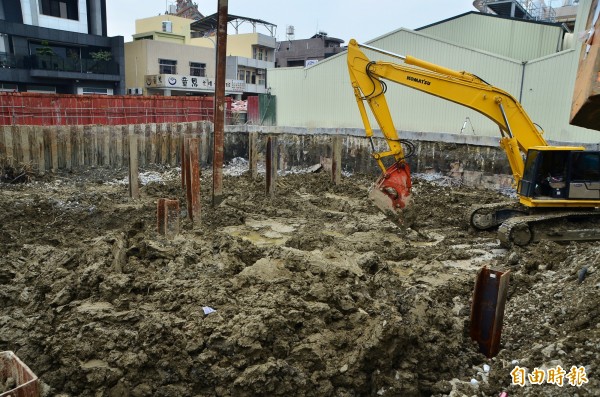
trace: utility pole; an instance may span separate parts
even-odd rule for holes
[[[218,0],[218,16],[217,39],[216,64],[216,81],[214,109],[213,172],[213,191],[212,204],[214,208],[221,203],[222,199],[224,141],[225,109],[226,109],[225,96],[226,60],[227,29],[228,17],[228,0]]]

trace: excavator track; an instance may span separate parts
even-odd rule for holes
[[[514,245],[525,246],[531,243],[545,240],[554,241],[589,241],[600,240],[600,211],[561,211],[557,212],[520,216],[514,217],[503,222],[498,229],[498,237],[502,246],[506,247],[510,247]]]
[[[496,203],[480,205],[474,205],[469,208],[466,215],[470,225],[477,230],[488,230],[496,228],[509,219],[514,217],[528,215],[528,212],[519,203],[511,202],[499,202],[501,203]]]

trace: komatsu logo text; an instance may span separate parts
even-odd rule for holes
[[[431,83],[432,82],[422,79],[416,78],[411,76],[407,76],[407,80],[418,83],[426,85],[430,85]]]

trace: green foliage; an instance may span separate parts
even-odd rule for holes
[[[36,54],[42,56],[50,56],[54,55],[54,51],[52,49],[49,45],[48,41],[45,40],[41,42],[42,47],[40,47],[36,48]]]
[[[112,54],[110,51],[102,50],[98,50],[100,51],[90,53],[92,59],[99,61],[110,61],[112,58]]]

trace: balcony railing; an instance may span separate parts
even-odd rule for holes
[[[47,70],[66,72],[106,74],[119,75],[119,63],[111,61],[88,59],[67,59],[54,55],[29,55],[23,56],[0,53],[0,68],[15,68],[24,69]]]
[[[517,16],[515,15],[510,15],[511,9],[511,3],[513,3],[522,9],[526,14],[526,19],[530,19],[540,21],[554,22],[556,19],[556,12],[551,5],[551,0],[547,6],[543,1],[536,2],[525,0],[480,0],[475,4],[474,2],[475,7],[481,10],[483,6],[483,10],[486,7],[493,10],[496,14],[504,16]]]

